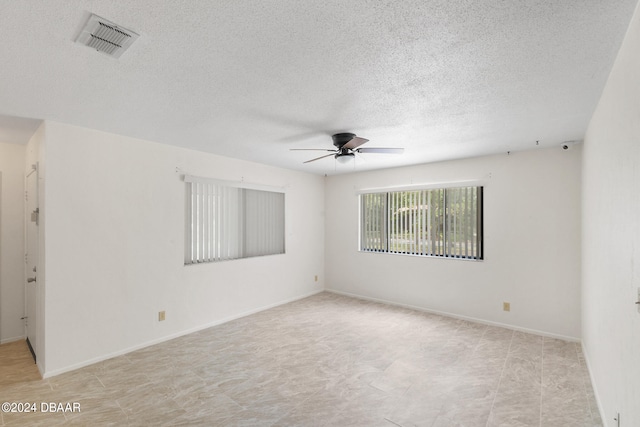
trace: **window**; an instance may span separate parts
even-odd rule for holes
[[[361,202],[360,250],[367,252],[378,252],[471,259],[482,259],[482,203],[483,187],[457,187],[406,191],[382,192],[361,194]]]
[[[285,253],[284,206],[284,193],[278,190],[268,191],[239,184],[194,177],[184,176],[187,187],[187,207],[185,264],[192,264]]]

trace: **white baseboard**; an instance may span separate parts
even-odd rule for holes
[[[43,379],[48,378],[81,368],[109,359],[119,356],[144,348],[164,342],[205,329],[232,321],[244,317],[285,304],[306,298],[322,292],[325,290],[318,290],[265,306],[244,312],[192,328],[156,339],[142,343],[138,345],[114,352],[62,368],[42,373]]]
[[[568,336],[532,329],[517,326],[513,325],[466,316],[457,314],[435,310],[423,307],[410,305],[388,300],[371,297],[330,289],[326,288],[325,291],[349,297],[400,307],[411,309],[418,311],[430,313],[477,323],[500,327],[504,328],[533,334],[546,337],[559,339],[572,342],[581,342],[580,338]]]
[[[19,337],[14,337],[0,340],[0,345],[9,343],[21,340],[25,340],[27,338],[24,336],[17,336]]]

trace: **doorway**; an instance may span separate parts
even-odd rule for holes
[[[31,170],[26,174],[26,237],[25,276],[26,280],[25,285],[25,313],[23,318],[25,326],[26,341],[35,362],[37,358],[37,306],[38,284],[37,279],[38,249],[38,235],[39,219],[38,196],[38,169],[37,165],[33,165]]]

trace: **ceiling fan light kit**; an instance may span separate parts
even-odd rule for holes
[[[350,163],[351,160],[356,158],[354,153],[348,153],[342,154],[344,153],[337,153],[339,154],[335,154],[335,159],[340,163],[345,164]]]
[[[355,159],[355,153],[370,153],[393,154],[402,154],[404,150],[403,148],[382,148],[378,147],[366,148],[358,148],[370,140],[359,137],[352,133],[338,133],[333,135],[332,136],[333,144],[336,148],[335,150],[321,149],[290,149],[293,151],[309,150],[316,151],[328,151],[332,153],[302,162],[304,163],[308,163],[328,157],[332,156],[339,162],[344,164],[349,162],[353,159]]]

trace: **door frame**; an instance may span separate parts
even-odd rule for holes
[[[37,345],[39,331],[37,318],[39,303],[38,305],[39,292],[37,278],[37,272],[39,257],[39,168],[37,163],[32,165],[31,170],[25,174],[25,249],[24,280],[24,332],[27,344],[35,363],[37,363],[37,354],[38,350]],[[32,227],[31,222],[36,222],[34,237],[29,234],[29,228]],[[34,267],[31,268],[30,262],[33,258],[29,254],[35,254]],[[34,187],[33,194],[29,193],[31,179]],[[29,330],[31,330],[31,335],[34,342],[30,341]],[[33,221],[32,212],[35,212],[35,221]],[[34,282],[29,282],[30,278],[35,278]],[[29,248],[33,238],[33,247]],[[34,301],[30,301],[29,293]],[[31,209],[30,206],[35,206],[35,209]]]

